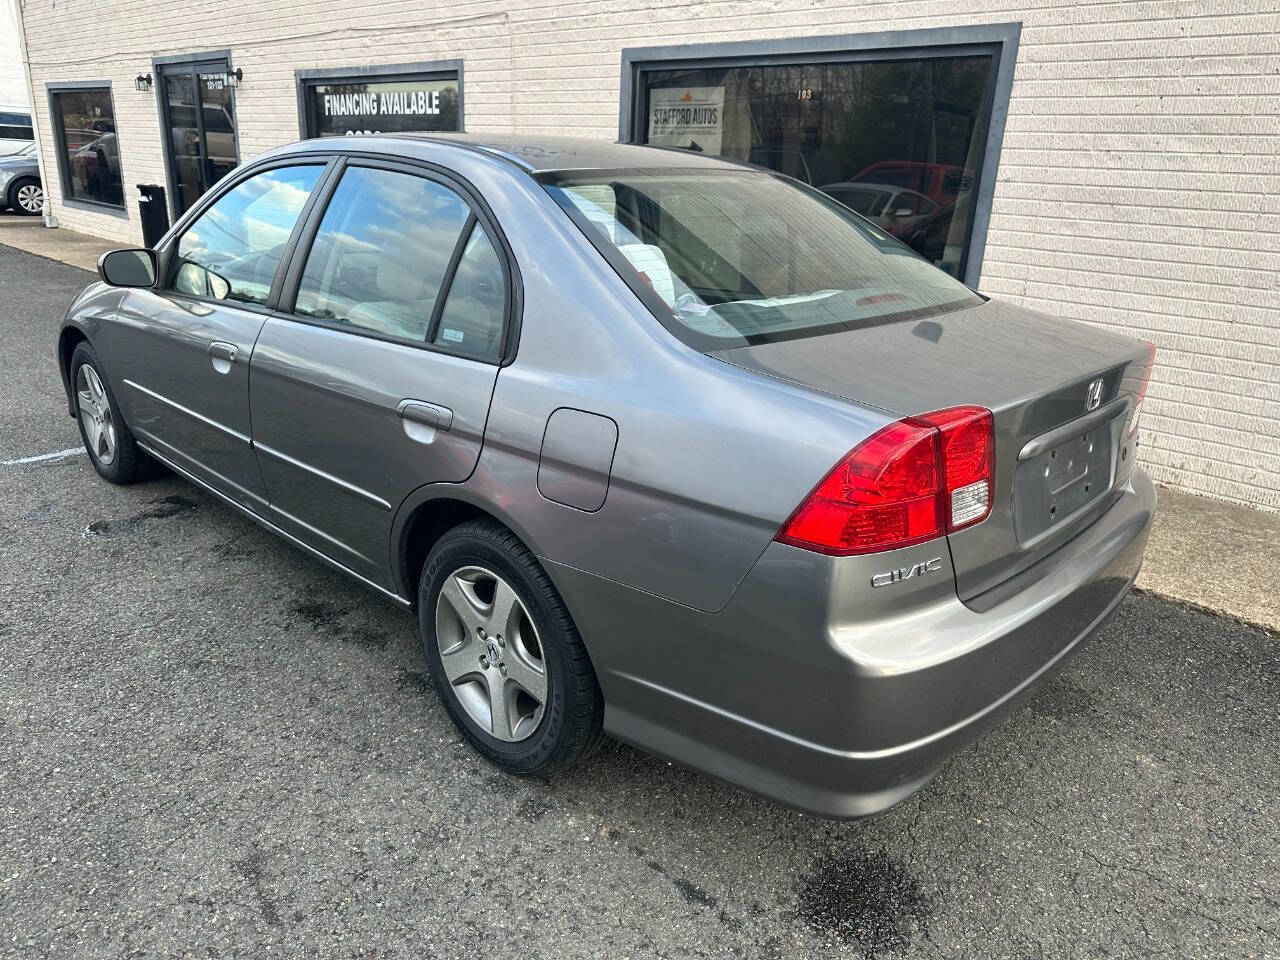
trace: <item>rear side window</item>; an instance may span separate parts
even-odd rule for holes
[[[377,332],[384,335],[425,343],[437,302],[456,248],[471,220],[470,207],[457,193],[436,181],[406,173],[354,166],[345,172],[323,216],[303,272],[294,309],[296,314]]]
[[[26,114],[7,112],[0,112],[0,139],[34,140],[34,136],[31,118]]]
[[[501,355],[503,319],[505,314],[505,283],[501,260],[488,236],[479,223],[475,223],[450,283],[443,308],[433,339],[433,343],[477,357],[496,359]]]
[[[180,293],[263,305],[268,299],[276,269],[304,204],[324,169],[323,165],[287,166],[262,172],[234,186],[196,219],[180,238],[172,287]]]

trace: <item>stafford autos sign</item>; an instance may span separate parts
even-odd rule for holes
[[[721,151],[725,87],[708,88],[679,87],[651,89],[649,93],[649,118],[647,143],[651,145],[681,147],[718,155]]]

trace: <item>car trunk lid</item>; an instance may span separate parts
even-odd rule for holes
[[[1127,436],[1127,422],[1151,358],[1141,341],[996,301],[990,301],[937,317],[713,351],[711,356],[748,369],[906,417],[964,404],[984,406],[993,412],[996,446],[993,503],[989,518],[948,536],[959,594],[968,601],[1000,585],[1070,539],[1104,511],[1132,469],[1133,443]]]

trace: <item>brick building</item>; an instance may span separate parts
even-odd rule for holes
[[[16,19],[16,7],[10,5],[9,0],[0,3],[0,106],[15,107],[28,105],[28,91],[22,62],[20,45]]]
[[[238,161],[301,136],[406,129],[558,132],[688,147],[769,165],[832,192],[983,293],[1083,321],[1118,328],[1156,342],[1160,352],[1144,415],[1145,463],[1156,480],[1188,491],[1280,510],[1280,4],[1273,0],[1189,0],[1088,4],[1064,0],[746,0],[694,4],[665,0],[580,0],[572,4],[526,0],[382,0],[357,7],[337,0],[261,0],[193,5],[175,0],[19,0],[51,215],[61,225],[127,242],[141,240],[136,184],[160,184],[174,217]]]

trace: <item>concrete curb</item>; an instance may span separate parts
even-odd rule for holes
[[[93,272],[101,254],[125,245],[119,243],[61,228],[47,230],[39,218],[0,214],[0,244]]]
[[[1161,488],[1156,515],[1137,589],[1263,628],[1280,635],[1280,515]]]
[[[1136,584],[1136,589],[1201,610],[1263,628],[1280,636],[1280,515],[1161,488],[1156,519],[1150,537],[1144,567]],[[0,216],[0,243],[93,272],[100,254],[121,244],[63,229],[41,229],[39,220]]]

